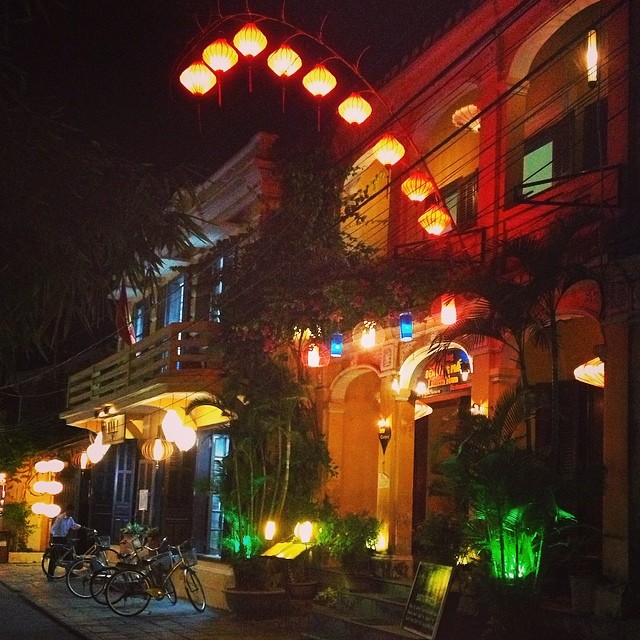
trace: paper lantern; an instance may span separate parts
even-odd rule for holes
[[[268,520],[265,525],[265,532],[264,536],[266,541],[271,541],[275,537],[276,529],[276,523],[272,520]]]
[[[379,162],[386,166],[392,166],[402,159],[405,153],[405,148],[392,134],[385,134],[376,144],[373,151],[374,155]]]
[[[315,344],[311,344],[308,348],[307,355],[307,366],[314,368],[320,367],[320,352],[319,345]]]
[[[169,409],[163,418],[161,426],[165,439],[169,442],[175,442],[175,436],[183,426],[183,422],[177,412],[173,409]]]
[[[89,461],[93,464],[95,464],[101,460],[105,456],[109,449],[111,445],[103,445],[103,439],[102,432],[99,432],[96,436],[94,442],[88,446],[86,451]]]
[[[264,50],[267,44],[267,38],[255,23],[251,22],[244,25],[236,34],[233,39],[234,46],[246,57],[255,57]]]
[[[209,92],[215,85],[217,81],[214,72],[202,62],[198,61],[193,63],[183,71],[179,78],[181,84],[194,95],[201,96]]]
[[[480,119],[477,117],[480,112],[479,108],[475,104],[470,104],[456,110],[452,116],[452,123],[459,128],[466,127],[475,133],[480,132]]]
[[[575,379],[584,383],[601,388],[604,388],[605,384],[605,364],[600,358],[596,357],[575,368],[574,371],[574,375]]]
[[[450,325],[454,324],[457,320],[457,311],[456,306],[455,297],[451,296],[441,296],[441,320],[442,324],[446,325]]]
[[[362,96],[356,93],[351,93],[338,107],[338,112],[341,117],[350,124],[361,124],[372,114],[372,108],[369,102],[365,100]]]
[[[49,459],[47,460],[42,460],[38,461],[35,465],[35,470],[39,473],[58,473],[64,469],[64,464],[61,460],[55,459]]]
[[[220,38],[213,42],[204,49],[202,56],[205,63],[214,71],[225,72],[232,68],[238,61],[238,55],[234,48],[227,42],[225,38]]]
[[[300,542],[304,544],[308,544],[312,538],[313,532],[313,524],[309,521],[305,521],[296,523],[294,530],[294,535]]]
[[[186,426],[182,426],[175,434],[175,444],[180,451],[184,452],[189,450],[196,444],[197,438],[196,430]]]
[[[91,466],[91,462],[89,460],[86,451],[82,451],[75,454],[72,459],[72,465],[77,468],[84,470]]]
[[[63,486],[61,482],[57,481],[45,481],[39,480],[34,483],[33,488],[36,493],[47,494],[52,495],[56,495],[62,492]]]
[[[302,66],[302,61],[299,55],[287,45],[283,45],[269,55],[267,62],[270,69],[279,77],[289,77],[296,73]]]
[[[331,338],[330,349],[330,356],[336,358],[342,357],[343,351],[343,337],[342,333],[337,332],[332,334]]]
[[[374,347],[376,342],[376,330],[375,323],[365,323],[363,331],[361,335],[360,342],[362,348],[369,349]]]
[[[146,459],[153,460],[157,463],[171,456],[174,451],[174,444],[162,438],[151,438],[144,441],[141,447],[141,453]]]
[[[61,512],[61,506],[54,504],[45,504],[43,511],[45,516],[52,519],[58,516]]]
[[[317,97],[324,97],[331,91],[334,89],[337,83],[335,76],[322,64],[318,64],[304,76],[302,82],[305,88],[313,95]]]
[[[421,202],[434,192],[434,186],[428,175],[426,173],[419,171],[413,171],[407,179],[402,183],[401,188],[402,192],[412,201]]]
[[[434,204],[425,211],[419,218],[419,223],[425,230],[428,234],[439,236],[448,227],[451,222],[451,218],[446,208],[439,204]]]
[[[32,503],[31,510],[32,512],[37,515],[44,515],[46,510],[47,504],[43,502],[37,502],[33,504]]]
[[[400,329],[400,340],[404,342],[412,341],[413,337],[413,316],[411,312],[404,312],[399,315]]]

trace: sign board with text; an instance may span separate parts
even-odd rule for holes
[[[420,562],[405,609],[400,627],[421,637],[431,640],[435,640],[437,631],[442,615],[451,580],[453,567],[449,566]]]

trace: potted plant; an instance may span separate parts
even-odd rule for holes
[[[343,572],[345,587],[351,591],[367,591],[371,589],[373,574],[371,563],[380,527],[378,519],[364,511],[356,513],[347,513],[343,515],[333,515],[324,523],[318,537],[319,544],[326,548],[331,558],[335,559]]]

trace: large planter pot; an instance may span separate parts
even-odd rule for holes
[[[307,582],[289,582],[287,586],[288,592],[292,599],[301,600],[309,600],[314,598],[318,590],[318,581],[309,581]]]
[[[284,589],[280,589],[269,591],[246,591],[233,588],[223,590],[225,596],[228,608],[236,616],[243,619],[262,619],[278,617],[285,614],[287,609],[287,594]]]

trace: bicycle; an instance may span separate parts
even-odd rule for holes
[[[139,539],[133,539],[133,552],[126,554],[119,554],[119,562],[102,566],[97,566],[94,560],[91,564],[93,570],[89,576],[88,585],[89,594],[94,600],[100,604],[107,605],[105,589],[107,581],[113,574],[122,569],[129,568],[137,568],[138,564],[142,562],[149,562],[148,554],[153,554],[157,555],[167,542],[167,538],[164,538],[157,547],[151,547]],[[177,602],[177,595],[173,603]]]
[[[203,612],[206,607],[206,599],[203,587],[194,567],[197,563],[197,556],[190,540],[175,546],[170,546],[170,551],[150,559],[145,567],[119,568],[108,580],[106,587],[106,601],[111,610],[122,616],[133,616],[142,612],[148,605],[152,597],[158,601],[167,596],[173,604],[176,597],[172,577],[177,571],[182,571],[186,595],[196,612]]]
[[[98,537],[98,543],[95,549],[92,547],[84,554],[78,556],[78,559],[69,566],[66,575],[66,584],[70,591],[75,595],[82,598],[89,598],[93,596],[90,590],[90,580],[94,572],[99,572],[114,566],[121,561],[131,559],[131,554],[124,554],[111,547],[109,536]]]
[[[76,551],[74,543],[67,544],[50,544],[43,553],[41,561],[41,568],[46,577],[57,580],[65,578],[70,567],[73,564],[80,558]],[[82,556],[96,555],[100,546],[100,538],[96,530],[92,530],[87,536],[92,544]],[[51,556],[54,552],[56,558],[52,575],[48,571]],[[105,558],[109,555],[114,562],[113,554],[116,554],[115,550],[110,550],[114,553],[110,554],[105,550]]]

